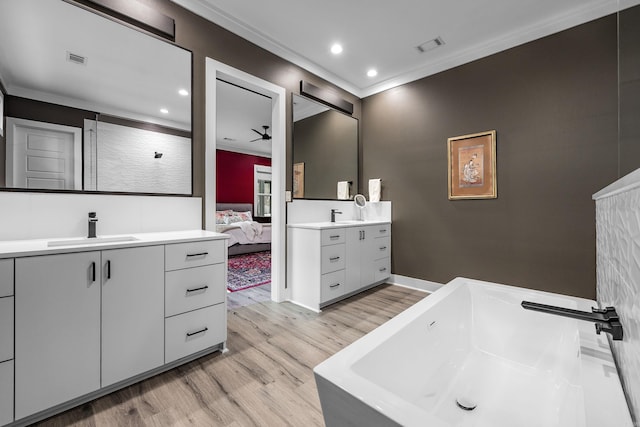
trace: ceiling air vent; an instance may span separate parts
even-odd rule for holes
[[[67,52],[67,60],[70,62],[81,65],[86,65],[87,61],[87,58],[83,56],[69,52]]]
[[[439,35],[438,37],[432,40],[423,43],[417,46],[416,45],[416,49],[421,53],[425,53],[426,52],[434,49],[445,44],[443,40]]]

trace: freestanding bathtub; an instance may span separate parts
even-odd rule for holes
[[[519,304],[524,300],[588,311],[598,304],[594,301],[462,278],[456,279],[320,364],[314,370],[326,426],[414,426],[443,427],[447,426],[504,427],[632,427],[632,422],[606,335],[597,335],[593,323],[523,309]]]

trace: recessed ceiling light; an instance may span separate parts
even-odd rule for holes
[[[161,107],[160,112],[164,114],[168,114],[169,112],[170,111],[166,108],[162,108]]]
[[[189,94],[189,92],[185,89],[181,89],[177,92],[182,96],[188,96]]]
[[[378,73],[376,69],[371,69],[367,71],[367,76],[369,77],[373,77],[377,76]]]
[[[331,52],[335,55],[342,53],[343,49],[342,45],[338,44],[340,43],[336,43],[331,46]]]

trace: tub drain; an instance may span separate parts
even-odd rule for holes
[[[456,402],[457,406],[462,409],[467,411],[471,411],[475,409],[477,405],[476,402],[468,398],[464,397],[457,397]]]

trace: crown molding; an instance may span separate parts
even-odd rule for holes
[[[557,16],[553,19],[538,22],[495,39],[462,50],[435,61],[393,76],[379,83],[366,87],[357,87],[305,57],[297,54],[259,31],[241,22],[203,0],[170,0],[173,2],[203,17],[208,20],[320,77],[360,98],[364,98],[375,94],[464,64],[573,27],[639,4],[640,0],[607,0],[589,4],[565,14]]]

